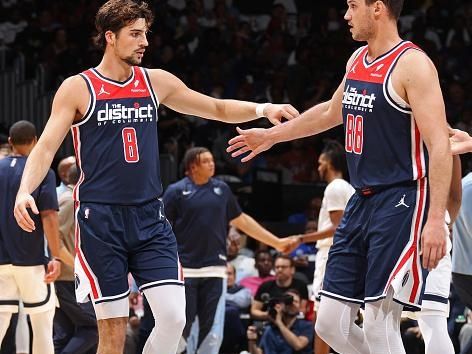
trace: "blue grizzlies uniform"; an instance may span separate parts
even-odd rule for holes
[[[330,250],[326,274],[323,285],[322,295],[353,302],[375,301],[386,296],[387,290],[392,287],[396,301],[412,307],[421,302],[422,276],[419,251],[419,241],[427,210],[428,201],[427,184],[428,156],[410,107],[394,90],[391,80],[391,75],[400,57],[408,50],[420,50],[412,42],[403,41],[389,51],[371,62],[367,60],[368,46],[358,49],[346,77],[342,106],[345,135],[345,147],[351,183],[357,192],[349,202],[340,225],[334,237],[334,244]]]
[[[18,225],[13,214],[14,203],[26,162],[27,156],[11,156],[0,161],[0,194],[1,198],[0,209],[1,220],[0,225],[0,290],[0,312],[17,312],[20,296],[24,304],[25,312],[31,314],[46,311],[55,307],[55,293],[52,285],[44,283],[45,267],[49,260],[45,250],[44,233],[40,215],[29,213],[35,223],[36,228],[32,233],[22,230]],[[32,194],[39,211],[58,210],[58,204],[56,190],[56,180],[53,171],[49,170],[45,178],[37,189]]]
[[[187,341],[186,349],[188,354],[199,353],[214,354],[218,353],[223,335],[226,283],[224,279],[226,275],[226,241],[230,222],[241,215],[242,211],[232,192],[227,184],[215,178],[211,178],[208,183],[201,185],[196,185],[190,178],[186,177],[169,186],[163,196],[166,212],[175,232],[180,257],[185,277],[186,297],[186,325],[183,332],[183,336]],[[191,329],[196,317],[198,317],[198,331]]]
[[[129,292],[127,273],[131,272],[141,290],[164,284],[183,284],[174,235],[164,215],[162,202],[158,198],[162,191],[159,167],[157,120],[158,99],[154,93],[146,69],[132,66],[132,75],[123,82],[108,79],[92,68],[80,74],[86,83],[91,97],[86,115],[72,125],[72,133],[77,162],[80,172],[80,178],[74,190],[74,198],[76,202],[76,259],[75,264],[77,300],[83,302],[89,295],[94,303],[98,304],[126,298]]]
[[[195,185],[190,178],[186,177],[181,180],[169,186],[163,197],[167,216],[171,223],[176,236],[181,263],[184,268],[200,268],[210,266],[221,266],[226,267],[226,258],[228,226],[230,221],[241,215],[242,211],[239,205],[227,184],[220,180],[213,178],[205,185]]]

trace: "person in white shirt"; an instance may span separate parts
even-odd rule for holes
[[[329,249],[333,243],[333,239],[334,233],[341,220],[348,201],[355,191],[353,187],[343,178],[343,171],[345,171],[345,160],[344,149],[341,144],[335,141],[330,141],[325,146],[318,160],[318,171],[320,179],[328,183],[325,190],[318,219],[318,231],[300,236],[302,242],[316,242],[316,246],[318,250],[316,255],[313,285],[313,292],[315,300],[315,322],[319,303],[319,298],[318,294],[321,289],[325,272]],[[320,354],[329,354],[329,346],[318,336],[315,337],[315,353]]]

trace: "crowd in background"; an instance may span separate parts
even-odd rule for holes
[[[148,36],[149,46],[143,60],[143,66],[168,70],[180,78],[193,89],[220,98],[232,98],[260,102],[289,102],[302,111],[321,101],[328,99],[340,81],[347,58],[359,44],[352,41],[343,17],[346,5],[343,1],[263,0],[153,0],[152,5],[156,18]],[[24,53],[28,75],[33,76],[38,64],[45,66],[49,90],[55,90],[64,78],[98,64],[102,54],[92,44],[91,38],[94,32],[93,16],[102,2],[79,0],[70,1],[52,0],[2,0],[0,4],[0,50],[6,51],[11,62],[18,53]],[[400,27],[402,38],[413,41],[426,51],[437,66],[446,103],[448,120],[452,125],[472,133],[471,67],[472,2],[457,0],[406,0]],[[159,112],[159,124],[161,152],[170,153],[178,163],[189,146],[204,146],[213,151],[217,164],[217,173],[234,175],[247,184],[251,182],[253,168],[262,167],[281,170],[284,183],[315,183],[319,178],[312,168],[325,137],[342,138],[342,129],[337,129],[314,138],[309,138],[278,146],[245,166],[224,153],[228,138],[236,134],[233,126],[186,117],[163,107]],[[470,170],[470,161],[464,167]],[[259,125],[268,124],[262,120]]]
[[[346,5],[343,1],[270,0],[153,0],[152,4],[156,18],[148,36],[149,43],[142,66],[168,70],[194,89],[214,97],[263,102],[291,103],[301,111],[329,98],[342,78],[346,60],[359,44],[352,41],[343,17]],[[92,44],[91,38],[94,32],[93,16],[102,2],[97,0],[1,0],[0,5],[0,51],[4,52],[8,66],[21,54],[25,56],[28,77],[33,77],[38,64],[46,69],[48,88],[54,91],[64,78],[98,64],[102,54]],[[445,100],[448,120],[451,125],[472,133],[472,1],[458,0],[407,0],[400,25],[402,37],[412,41],[425,50],[437,67]],[[342,141],[342,127],[316,137],[307,138],[276,146],[248,164],[242,164],[225,153],[227,142],[235,133],[233,126],[181,115],[163,106],[159,112],[160,149],[180,162],[185,151],[192,146],[205,146],[213,152],[218,174],[234,176],[243,183],[251,183],[253,169],[259,167],[280,170],[285,184],[312,183],[320,181],[315,166],[324,138],[334,138]],[[244,249],[231,238],[229,254],[234,268],[229,269],[236,281],[227,289],[230,295],[228,307],[235,307],[234,294],[241,290],[237,285],[245,272],[249,277],[275,279],[272,256],[262,253],[273,272],[262,262],[258,265],[251,250]],[[312,250],[308,247],[294,253],[297,277],[308,284],[312,281]],[[453,294],[451,301],[450,333],[458,345],[459,328],[467,321]],[[404,322],[403,329],[410,354],[421,352],[420,336],[414,323]],[[139,341],[138,316],[131,319],[128,345],[133,349],[133,341]],[[5,147],[8,127],[2,125],[0,116],[0,156],[9,152]],[[463,159],[463,174],[472,169],[472,159]],[[226,343],[229,352],[245,348]],[[267,126],[265,119],[246,126]],[[319,214],[310,208],[310,223]],[[248,302],[241,312],[250,314]],[[139,316],[141,310],[139,306],[135,308]],[[252,296],[257,292],[251,288]]]

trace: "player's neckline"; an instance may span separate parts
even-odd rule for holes
[[[367,45],[366,50],[363,56],[363,63],[366,68],[367,68],[377,63],[387,57],[404,44],[409,42],[405,40],[401,40],[401,41],[389,50],[386,52],[375,58],[374,60],[370,62],[367,59],[368,51],[368,47]]]
[[[92,68],[91,71],[99,78],[104,81],[117,86],[122,87],[126,86],[128,84],[133,81],[135,74],[135,70],[133,66],[132,68],[132,72],[130,76],[126,80],[122,81],[115,80],[107,77],[101,74],[96,68]]]

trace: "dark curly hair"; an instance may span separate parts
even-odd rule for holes
[[[121,29],[131,23],[141,18],[145,19],[148,29],[152,24],[154,17],[147,3],[143,1],[123,0],[110,0],[101,6],[96,15],[95,20],[95,25],[97,32],[93,39],[95,45],[103,50],[105,49],[106,45],[105,32],[110,31],[116,33]]]

